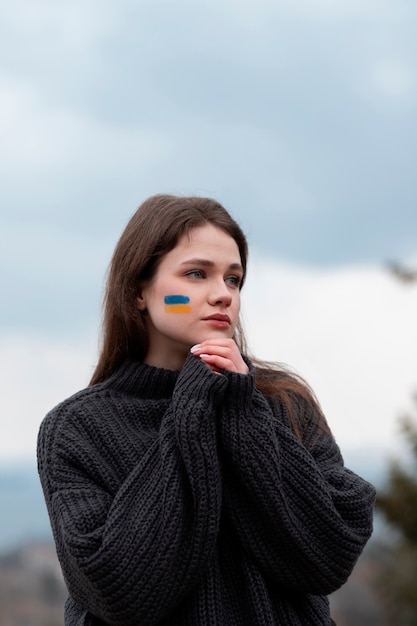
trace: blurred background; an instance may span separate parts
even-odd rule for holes
[[[38,428],[47,410],[88,383],[96,360],[105,272],[118,237],[137,206],[151,194],[162,192],[213,196],[225,205],[247,233],[251,251],[249,278],[243,293],[243,317],[253,354],[287,364],[307,379],[317,393],[348,466],[376,484],[380,493],[374,537],[347,584],[330,599],[338,626],[417,625],[417,523],[416,414],[413,398],[417,385],[416,355],[417,337],[417,233],[416,186],[417,83],[416,4],[409,0],[177,0],[62,0],[4,0],[0,9],[0,266],[1,288],[0,329],[0,626],[56,626],[61,623],[65,590],[56,559],[36,468],[35,447]]]

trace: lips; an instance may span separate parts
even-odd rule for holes
[[[213,320],[230,324],[231,323],[230,319],[228,315],[220,314],[214,314],[212,315],[202,319],[204,319],[204,321]]]

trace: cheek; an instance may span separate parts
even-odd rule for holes
[[[241,297],[239,292],[235,297],[233,305],[235,309],[239,311],[241,306]]]
[[[190,299],[188,296],[180,294],[173,294],[171,295],[166,295],[164,298],[164,309],[165,313],[170,314],[186,314],[191,312]]]

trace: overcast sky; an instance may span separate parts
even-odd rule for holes
[[[94,360],[104,273],[116,241],[131,214],[146,197],[157,192],[210,195],[220,200],[241,224],[248,236],[258,277],[245,288],[247,316],[256,353],[289,363],[318,386],[323,404],[333,412],[337,431],[346,445],[370,444],[377,431],[376,444],[392,441],[395,415],[407,404],[416,378],[416,289],[397,284],[383,269],[388,259],[417,264],[416,154],[417,86],[417,4],[411,0],[214,0],[192,1],[4,0],[0,9],[0,274],[1,280],[0,349],[3,380],[1,415],[12,415],[14,425],[2,437],[0,455],[8,458],[31,455],[41,413],[87,382]],[[370,423],[365,435],[357,436],[346,426],[355,407],[357,423]],[[386,427],[380,428],[382,410]]]

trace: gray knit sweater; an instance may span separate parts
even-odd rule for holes
[[[128,360],[107,381],[81,391],[53,409],[42,422],[38,444],[39,470],[59,557],[70,595],[66,605],[66,626],[238,626],[301,625],[330,626],[331,622],[326,595],[345,583],[372,530],[373,487],[344,467],[335,439],[318,427],[315,412],[300,400],[296,403],[304,433],[303,444],[293,435],[285,408],[277,401],[268,400],[256,389],[254,367],[247,376],[233,373],[214,374],[198,358],[189,355],[181,372],[163,370]]]

